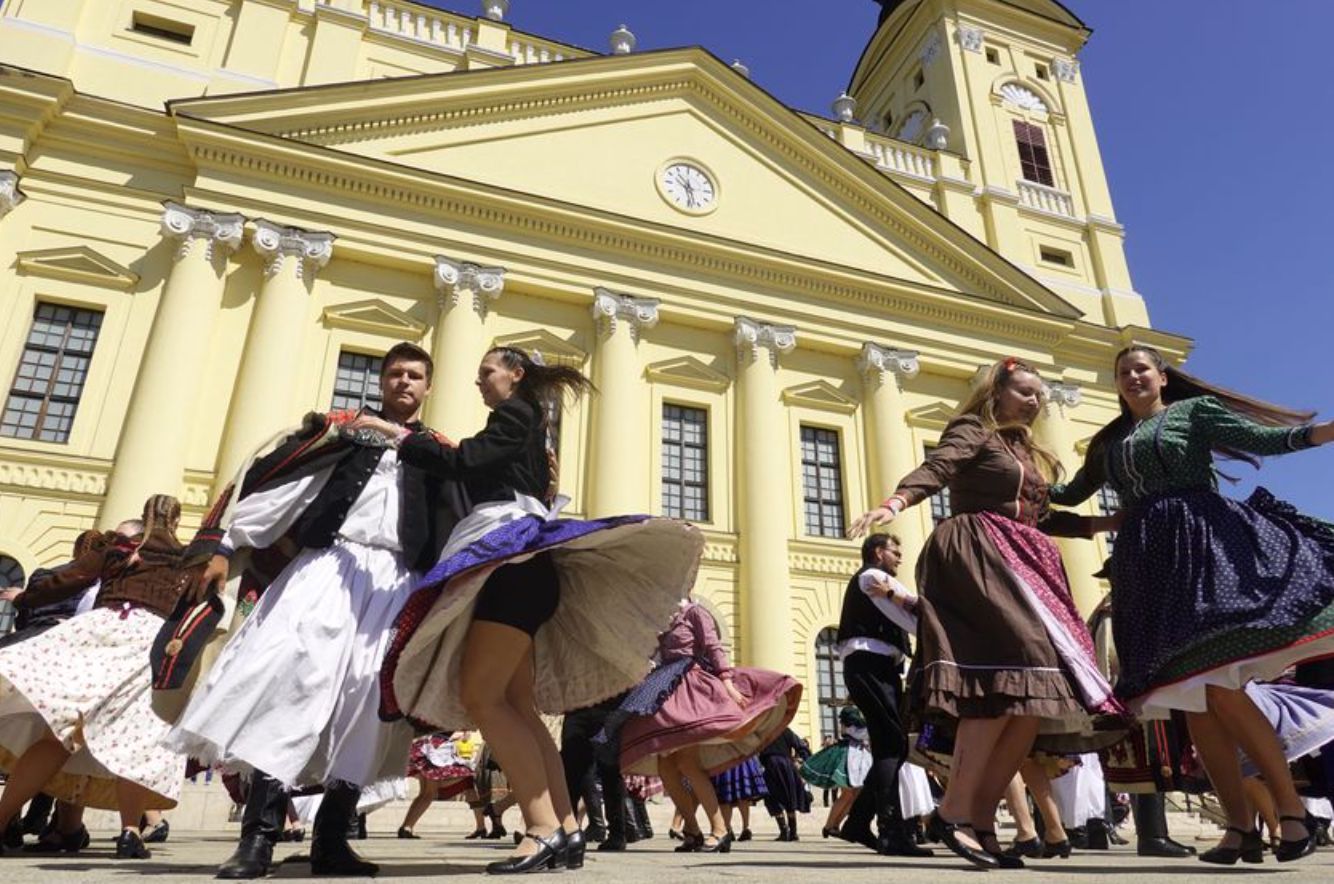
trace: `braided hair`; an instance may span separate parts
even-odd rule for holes
[[[173,544],[177,544],[175,533],[179,523],[181,512],[179,501],[175,497],[158,494],[150,497],[145,503],[142,516],[143,531],[133,553],[128,560],[128,564],[136,564],[142,561],[141,553],[145,545],[156,535],[170,540]]]

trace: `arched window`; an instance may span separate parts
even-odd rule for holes
[[[840,709],[849,703],[843,681],[843,665],[838,649],[837,628],[829,627],[820,631],[815,640],[815,659],[817,674],[817,700],[819,708],[821,736],[838,736],[838,714]]]
[[[8,556],[0,555],[0,589],[21,588],[25,585],[25,572],[19,562]]]

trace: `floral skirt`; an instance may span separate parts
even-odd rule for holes
[[[32,638],[0,649],[0,768],[12,774],[16,761],[34,744],[52,732],[73,755],[43,790],[59,799],[102,809],[117,810],[116,781],[121,778],[138,784],[150,793],[147,809],[169,809],[177,805],[187,759],[159,745],[169,726],[152,712],[148,653],[163,618],[142,609],[97,608],[71,618]]]

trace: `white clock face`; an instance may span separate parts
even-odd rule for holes
[[[717,196],[717,189],[707,173],[692,164],[679,162],[666,166],[661,175],[661,187],[664,194],[675,206],[686,211],[695,212],[705,211],[713,207]]]

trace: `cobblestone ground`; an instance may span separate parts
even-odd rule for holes
[[[677,884],[700,881],[777,882],[921,882],[978,881],[978,874],[939,847],[933,860],[902,860],[875,857],[859,847],[817,838],[779,845],[767,833],[725,855],[673,854],[674,842],[661,838],[633,845],[625,854],[591,854],[582,872],[560,872],[562,880],[574,879],[588,884],[634,882]],[[10,853],[0,858],[0,880],[8,884],[34,884],[38,882],[144,880],[163,883],[211,881],[215,866],[229,854],[234,842],[223,833],[194,834],[174,831],[168,844],[154,846],[155,858],[145,862],[117,862],[105,833],[83,855],[53,858]],[[1272,882],[1334,882],[1334,849],[1325,849],[1303,862],[1281,865],[1270,860],[1261,866],[1212,867],[1194,860],[1170,861],[1137,858],[1131,847],[1117,847],[1107,852],[1082,852],[1067,860],[1030,861],[1026,872],[987,872],[992,877],[1041,876],[1044,880],[1095,882],[1097,878],[1130,882],[1180,882],[1216,880],[1221,876],[1260,875]],[[427,835],[415,842],[379,834],[355,845],[363,855],[383,865],[378,881],[419,881],[434,878],[482,881],[482,865],[505,855],[509,845],[492,842],[466,842],[456,835]],[[305,845],[280,845],[278,857],[286,860],[273,876],[277,881],[309,878],[309,867],[292,859]]]

